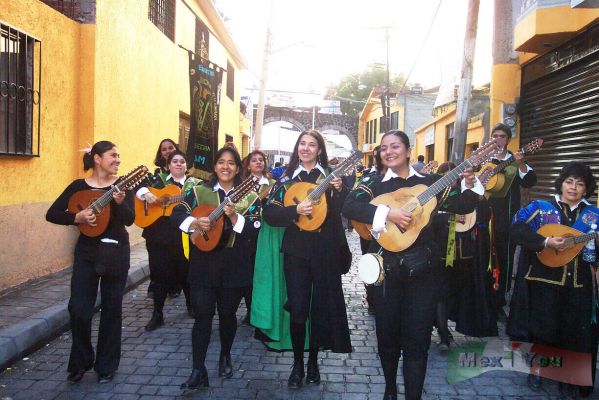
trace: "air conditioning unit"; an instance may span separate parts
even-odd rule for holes
[[[361,151],[365,152],[370,151],[370,148],[371,144],[369,143],[364,143],[363,146],[363,150]]]

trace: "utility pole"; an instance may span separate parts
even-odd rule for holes
[[[256,117],[252,149],[258,148],[260,145],[260,138],[263,125],[265,102],[265,87],[267,78],[268,64],[268,59],[271,52],[272,40],[271,27],[273,11],[274,0],[270,0],[269,13],[267,25],[266,36],[261,73],[259,85],[259,94]]]
[[[463,59],[460,83],[458,91],[456,115],[453,144],[451,159],[456,165],[463,161],[465,150],[468,120],[468,109],[472,83],[473,69],[479,8],[479,0],[469,0],[468,5],[468,12],[464,46],[464,55]]]
[[[390,128],[390,79],[389,56],[389,26],[385,26],[386,46],[386,75],[387,73],[386,80],[386,101],[385,105],[386,109],[385,116],[385,124],[384,131],[387,132]]]

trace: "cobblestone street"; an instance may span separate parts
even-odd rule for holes
[[[358,257],[354,257],[354,265],[350,273],[343,278],[354,353],[347,355],[321,352],[320,365],[322,380],[321,385],[304,387],[294,393],[285,387],[293,359],[291,352],[282,354],[267,351],[262,343],[253,338],[253,328],[240,325],[232,352],[235,373],[232,379],[224,380],[216,376],[219,343],[216,318],[213,327],[212,342],[208,352],[207,363],[210,379],[210,388],[183,396],[179,388],[189,375],[191,367],[191,353],[190,332],[193,320],[187,316],[183,297],[169,300],[165,308],[166,326],[150,333],[145,332],[144,327],[151,315],[151,301],[146,298],[147,282],[125,294],[122,356],[121,363],[113,382],[101,385],[97,383],[95,373],[88,372],[79,384],[69,385],[66,381],[66,370],[71,341],[68,331],[0,374],[0,400],[15,399],[169,399],[178,398],[221,399],[381,399],[384,389],[384,381],[376,351],[376,340],[373,317],[367,313],[363,286],[357,276],[355,267]],[[438,338],[434,337],[430,352],[424,399],[540,399],[557,398],[557,383],[546,383],[541,391],[533,392],[526,386],[526,375],[512,372],[493,372],[450,386],[446,380],[447,361],[435,345]],[[359,245],[355,232],[348,235],[354,255],[359,254]],[[466,341],[465,337],[453,333],[458,344]],[[246,313],[243,305],[238,312],[239,321]],[[398,379],[399,391],[403,393],[401,375]],[[96,332],[98,320],[97,314],[94,321]]]

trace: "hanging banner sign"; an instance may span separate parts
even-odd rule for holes
[[[190,134],[187,149],[188,165],[192,165],[191,174],[202,179],[208,179],[213,172],[218,140],[220,92],[223,73],[222,69],[214,65],[207,60],[197,56],[190,52],[189,56],[190,74],[190,98],[191,102],[190,111]]]

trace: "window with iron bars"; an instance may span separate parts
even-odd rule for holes
[[[174,42],[175,40],[175,14],[176,0],[149,0],[149,7],[148,18],[170,39]]]
[[[51,7],[68,17],[74,19],[80,16],[81,12],[81,5],[79,0],[41,0],[46,4]]]
[[[0,155],[14,155],[39,156],[40,144],[40,107],[41,67],[41,42],[36,39],[5,24],[0,24]]]

